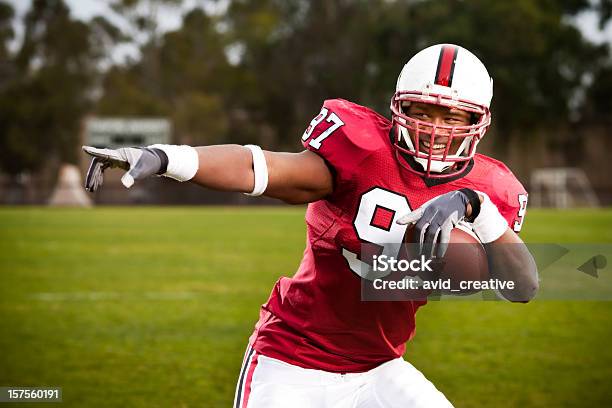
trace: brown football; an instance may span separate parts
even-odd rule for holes
[[[443,258],[435,258],[431,263],[434,272],[419,274],[419,277],[424,280],[437,281],[444,283],[446,287],[437,287],[444,294],[466,295],[478,292],[469,282],[490,280],[487,257],[484,247],[471,230],[466,227],[460,226],[451,230],[450,242]],[[414,227],[409,227],[406,233],[404,241],[406,245],[401,257],[416,258],[418,251],[418,241],[414,237]]]

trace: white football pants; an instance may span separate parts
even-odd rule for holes
[[[303,368],[261,355],[249,347],[240,373],[234,401],[234,408],[389,408],[453,407],[444,395],[413,366],[401,358],[389,361],[367,372],[342,374]]]

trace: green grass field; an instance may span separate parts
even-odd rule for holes
[[[230,407],[245,344],[257,319],[259,305],[265,301],[274,282],[282,275],[292,275],[299,262],[305,241],[304,208],[135,208],[99,208],[88,210],[21,208],[0,208],[0,386],[62,386],[64,406],[85,407]],[[502,302],[432,302],[419,311],[417,337],[409,344],[406,358],[424,373],[458,407],[511,407],[610,406],[612,399],[612,302],[562,301],[536,301],[525,305]],[[559,212],[530,210],[522,236],[528,242],[587,242],[612,243],[612,210]]]

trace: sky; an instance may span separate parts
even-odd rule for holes
[[[216,1],[206,0],[183,0],[181,7],[164,7],[163,12],[160,12],[158,21],[159,27],[162,32],[171,31],[176,29],[180,26],[183,14],[191,9],[198,4],[203,5],[206,11],[211,14],[221,13],[227,5],[227,0]],[[129,26],[126,25],[124,20],[113,11],[109,6],[110,0],[64,0],[69,7],[73,17],[84,21],[88,21],[96,15],[103,15],[122,29],[129,30]],[[17,48],[21,41],[23,33],[23,27],[20,22],[27,11],[29,10],[32,0],[4,0],[11,4],[15,10],[14,28],[16,33],[15,39],[11,45],[12,50]],[[133,44],[121,44],[114,50],[112,58],[114,62],[123,62],[129,57],[136,58],[138,55],[138,47]]]
[[[202,4],[209,13],[222,13],[229,1],[216,2],[208,0],[184,0],[181,7],[165,8],[159,15],[158,25],[162,31],[169,31],[177,29],[180,25],[183,13],[191,9],[197,4]],[[112,11],[109,6],[109,0],[64,0],[69,5],[72,15],[76,18],[87,21],[96,15],[103,15],[119,26],[127,30],[123,20]],[[585,12],[575,18],[574,22],[581,30],[585,37],[596,43],[607,42],[612,44],[612,23],[608,23],[604,31],[600,31],[597,26],[597,15],[592,12]],[[14,25],[17,36],[11,45],[12,49],[16,49],[22,38],[23,27],[19,22],[30,6],[32,0],[8,0],[17,13]],[[132,44],[123,44],[114,50],[112,58],[115,62],[121,62],[130,57],[134,58],[138,56],[138,47]]]

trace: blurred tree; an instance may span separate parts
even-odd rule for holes
[[[104,95],[97,105],[96,113],[100,115],[165,116],[173,119],[174,126],[181,143],[206,144],[222,142],[228,130],[228,114],[225,108],[225,100],[232,99],[228,96],[231,85],[231,69],[225,57],[225,45],[223,36],[216,29],[214,19],[206,15],[203,10],[196,8],[184,15],[182,26],[177,30],[143,44],[143,58],[134,64],[128,64],[122,67],[114,67],[106,76],[104,83]],[[153,70],[150,66],[152,55],[160,61]],[[130,7],[138,7],[135,3]]]
[[[213,95],[200,92],[194,92],[190,93],[182,94],[175,104],[175,109],[173,116],[175,126],[181,134],[181,142],[193,145],[214,144],[224,142],[224,137],[227,131],[228,125],[226,116],[221,99]]]
[[[117,32],[110,23],[100,17],[90,24],[72,19],[68,8],[62,0],[34,0],[26,16],[23,42],[15,56],[11,56],[16,70],[14,77],[10,79],[0,94],[0,167],[10,174],[37,170],[52,158],[65,162],[75,163],[79,141],[80,120],[92,104],[92,86],[98,73],[98,62],[105,53],[100,33],[106,33],[111,41],[117,37]]]
[[[592,79],[593,85],[589,87],[585,98],[587,102],[584,110],[586,122],[595,122],[607,125],[609,129],[612,125],[612,73],[612,62],[609,61],[608,64],[597,71]]]
[[[299,132],[316,112],[324,98],[342,97],[366,104],[385,114],[402,64],[417,51],[429,45],[442,42],[458,43],[475,52],[486,64],[494,80],[494,130],[506,137],[497,138],[499,147],[514,137],[530,138],[540,131],[554,137],[580,115],[584,92],[588,87],[588,81],[609,55],[607,47],[590,44],[568,18],[584,11],[601,9],[604,22],[607,0],[592,5],[588,0],[505,0],[499,1],[475,0],[468,2],[452,0],[376,1],[344,0],[267,0],[263,1],[237,0],[232,2],[226,21],[233,42],[245,48],[239,66],[257,98],[246,109],[251,115],[260,116],[274,128],[276,144],[293,145]]]
[[[612,126],[612,59],[608,51],[608,58],[602,62],[597,64],[593,68],[593,75],[588,78],[589,85],[586,91],[584,107],[583,111],[584,115],[583,122],[596,122],[607,126],[609,130]],[[595,3],[594,8],[599,14],[599,28],[604,30],[612,18],[612,0],[600,0]],[[608,49],[612,44],[607,44]]]
[[[326,98],[341,97],[362,102],[366,77],[376,64],[369,54],[370,35],[377,16],[384,5],[383,1],[266,0],[262,1],[233,1],[225,21],[229,29],[229,35],[233,43],[241,45],[243,50],[238,68],[242,71],[242,78],[248,79],[245,84],[253,98],[244,98],[240,101],[252,117],[251,122],[263,121],[272,126],[274,136],[270,142],[271,147],[293,147],[310,118],[315,115]]]
[[[204,1],[183,16],[183,25],[174,32],[161,33],[157,23],[159,14],[180,4],[179,0],[115,0],[110,4],[130,24],[129,37],[141,47],[140,59],[111,67],[100,82],[103,95],[94,108],[101,115],[171,116],[180,139],[189,143],[258,142],[272,148],[294,148],[302,131],[326,98],[340,97],[371,106],[385,115],[402,64],[419,49],[436,42],[453,42],[466,46],[483,59],[494,79],[495,131],[506,136],[498,141],[544,132],[554,137],[587,112],[606,112],[606,91],[592,88],[591,82],[607,83],[603,76],[609,75],[609,52],[606,46],[594,45],[585,40],[569,18],[587,10],[598,11],[602,25],[610,19],[610,0],[502,0],[498,1],[414,0],[232,0],[224,16],[212,16],[203,11]],[[26,18],[25,40],[16,56],[7,55],[16,71],[13,79],[5,80],[0,102],[1,166],[15,172],[35,166],[42,151],[71,160],[80,117],[90,108],[101,60],[115,43],[126,40],[125,34],[100,17],[88,24],[72,20],[62,0],[35,0]],[[13,16],[9,6],[0,6],[0,42],[13,35],[5,22]]]
[[[162,97],[159,81],[161,68],[160,51],[160,38],[161,34],[159,26],[160,13],[163,13],[166,8],[178,7],[182,2],[181,0],[113,0],[110,4],[111,8],[120,16],[124,18],[131,29],[130,36],[132,40],[140,47],[141,55],[140,63],[141,67],[142,84],[147,88],[148,92],[159,98]]]
[[[13,68],[10,57],[9,42],[13,39],[14,35],[12,24],[12,20],[14,16],[14,9],[8,4],[0,1],[0,91],[13,74]]]
[[[205,14],[203,10],[197,8],[185,14],[182,26],[179,30],[165,34],[161,41],[160,56],[162,61],[160,86],[165,99],[171,101],[173,109],[171,113],[177,131],[181,134],[183,142],[206,144],[222,142],[226,135],[228,118],[225,109],[225,99],[228,99],[230,68],[224,53],[225,39],[216,29],[216,21]]]
[[[495,130],[507,136],[498,140],[511,140],[510,134],[528,138],[535,132],[543,131],[552,134],[578,116],[588,82],[608,55],[606,47],[590,44],[567,18],[587,10],[600,10],[604,20],[607,0],[592,4],[587,0],[507,0],[497,1],[413,0],[399,1],[371,0],[235,0],[230,3],[227,13],[219,19],[209,16],[197,8],[184,16],[182,27],[174,32],[158,35],[151,10],[174,4],[174,0],[116,0],[118,9],[132,10],[131,22],[141,31],[149,30],[148,41],[142,45],[142,59],[135,64],[111,71],[107,79],[105,96],[98,107],[100,112],[118,111],[127,103],[126,112],[165,114],[174,118],[179,133],[187,133],[189,140],[208,143],[225,139],[218,132],[229,132],[233,141],[264,142],[270,148],[295,147],[298,136],[325,98],[341,97],[368,105],[385,114],[401,65],[418,50],[436,42],[453,42],[466,46],[484,60],[494,79]]]
[[[612,0],[600,0],[595,3],[594,8],[599,14],[599,28],[604,29],[606,25],[612,17]]]
[[[102,116],[164,116],[169,114],[170,108],[167,101],[152,94],[149,90],[140,74],[142,66],[139,64],[124,66],[114,66],[105,74],[102,84],[102,90],[103,94],[100,100],[97,101],[94,113]]]
[[[476,0],[469,2],[442,1],[421,3],[414,9],[422,27],[431,26],[426,35],[419,36],[433,42],[457,42],[472,50],[485,61],[494,80],[494,107],[497,130],[507,134],[519,131],[528,138],[535,131],[547,127],[567,124],[573,107],[572,103],[577,91],[584,87],[584,78],[591,73],[598,60],[606,56],[607,49],[589,43],[575,26],[568,22],[566,17],[587,9],[590,3],[585,0],[554,1],[550,0],[525,0],[489,2],[485,0]],[[440,20],[449,22],[445,24],[434,24]]]

